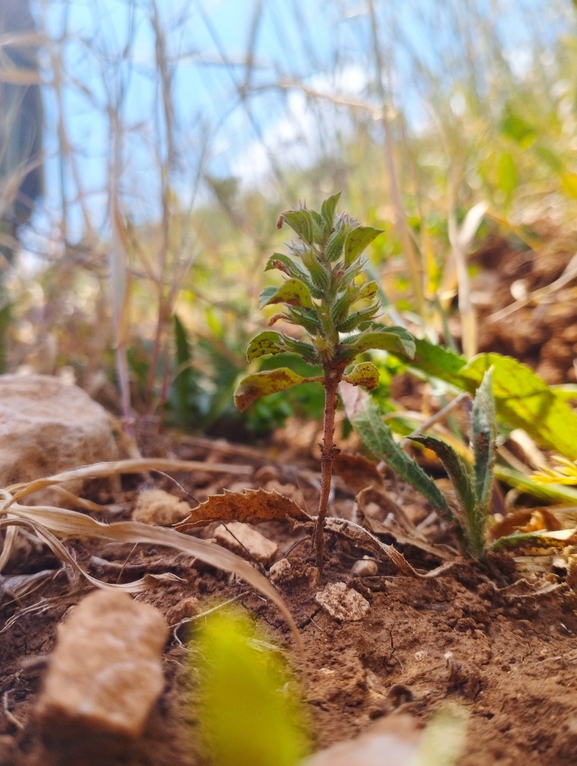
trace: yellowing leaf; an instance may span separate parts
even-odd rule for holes
[[[348,375],[344,376],[344,380],[353,385],[362,387],[368,390],[373,390],[379,385],[379,372],[376,366],[370,362],[364,362],[356,365]]]
[[[284,303],[288,305],[311,309],[315,307],[314,306],[310,292],[307,286],[301,280],[294,278],[289,278],[275,292],[275,293],[262,304],[263,306],[281,303]]]
[[[249,362],[262,356],[270,354],[276,354],[281,353],[285,350],[282,346],[282,337],[279,332],[269,331],[265,331],[252,338],[247,349],[246,355]]]
[[[240,382],[234,394],[234,401],[235,405],[241,412],[246,410],[254,401],[264,396],[281,391],[308,381],[307,379],[300,376],[288,368],[284,367],[278,369],[256,373],[245,377]]]

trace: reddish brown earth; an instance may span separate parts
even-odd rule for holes
[[[316,585],[308,531],[278,522],[259,525],[260,532],[280,545],[277,560],[287,554],[293,566],[276,584],[299,626],[308,662],[306,675],[288,627],[275,607],[242,582],[181,555],[157,549],[76,540],[70,543],[80,564],[95,576],[111,582],[132,580],[146,573],[175,573],[181,581],[161,585],[137,597],[160,608],[171,626],[217,602],[236,597],[291,658],[303,681],[304,697],[317,748],[355,736],[381,717],[405,711],[424,724],[445,701],[456,701],[468,714],[467,746],[459,766],[577,764],[577,596],[571,576],[568,583],[561,572],[524,579],[510,554],[490,557],[486,565],[456,559],[453,567],[434,579],[404,577],[386,558],[378,562],[378,574],[362,578],[351,574],[351,566],[367,552],[345,537],[328,536],[328,562],[323,575],[324,582],[344,582],[368,600],[371,608],[359,622],[341,622],[329,616],[315,600]],[[50,582],[19,605],[6,596],[0,606],[0,765],[33,766],[68,763],[119,766],[192,766],[203,763],[195,743],[195,684],[187,642],[194,634],[181,627],[172,633],[164,657],[166,688],[151,715],[144,737],[118,757],[89,756],[90,747],[75,753],[46,749],[35,722],[34,707],[54,642],[56,625],[91,587],[62,569]],[[315,512],[317,464],[279,448],[263,451],[200,439],[162,438],[148,453],[253,466],[254,478],[239,484],[238,477],[199,472],[175,477],[199,502],[225,488],[276,488]],[[574,351],[577,301],[561,310],[553,299],[538,314],[540,303],[521,315],[531,337],[523,349],[512,325],[483,325],[482,347],[516,355],[536,367],[552,382],[574,381],[568,347]],[[504,265],[514,256],[501,245],[499,259],[490,248],[478,255],[478,264],[499,272],[499,292],[491,306],[492,313],[512,301],[509,284],[520,277],[527,278],[530,292],[558,277],[570,259],[566,251],[552,255],[555,266],[547,267],[529,255],[507,279]],[[415,524],[427,517],[430,510],[418,496],[387,476],[390,497],[404,505]],[[12,565],[12,572],[31,572],[60,565],[47,551],[31,548]],[[413,566],[423,573],[439,565],[440,560],[413,547],[399,546]],[[334,515],[351,516],[354,494],[339,480],[333,506]],[[563,348],[562,355],[543,341],[543,323],[552,322],[553,315],[556,339]],[[125,483],[122,499],[132,504],[140,487],[134,477]],[[180,489],[162,477],[154,484],[186,500]],[[475,288],[481,293],[493,277],[481,270]],[[549,556],[544,569],[552,569]],[[210,536],[211,527],[199,533]]]

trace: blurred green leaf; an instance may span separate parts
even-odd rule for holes
[[[474,399],[471,420],[472,431],[471,440],[475,461],[474,465],[475,479],[475,490],[479,511],[486,517],[489,511],[493,481],[493,468],[495,460],[495,447],[497,431],[496,422],[495,403],[492,391],[492,367],[485,374],[481,383],[478,388]]]
[[[510,198],[517,187],[519,183],[516,163],[510,151],[500,154],[497,167],[497,187],[505,194],[507,198]]]
[[[174,405],[179,426],[186,431],[191,425],[192,410],[188,402],[194,386],[194,376],[191,366],[192,356],[191,345],[185,328],[176,312],[173,316],[175,339],[177,372],[172,384],[172,395],[171,399]]]
[[[573,199],[577,199],[577,173],[567,171],[562,174],[561,179],[561,188],[564,193],[569,197]]]
[[[537,135],[537,130],[516,113],[508,106],[500,126],[502,134],[520,144],[523,148],[527,148],[535,139]]]
[[[238,613],[225,613],[215,612],[206,619],[195,637],[196,650],[192,655],[197,660],[200,673],[199,716],[201,735],[210,763],[214,766],[294,766],[306,753],[308,747],[294,679],[290,678],[282,664],[279,653],[270,648],[245,616]]]

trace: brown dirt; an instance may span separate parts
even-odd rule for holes
[[[330,537],[326,582],[343,581],[370,601],[369,613],[359,622],[340,622],[330,617],[313,599],[316,591],[307,532],[292,531],[288,523],[274,522],[258,527],[285,550],[297,539],[304,540],[288,555],[293,567],[277,584],[301,631],[309,666],[304,693],[317,746],[322,746],[354,736],[380,717],[406,710],[425,723],[446,700],[455,700],[470,713],[467,752],[459,762],[462,766],[554,762],[559,766],[577,762],[577,699],[572,691],[577,683],[577,596],[566,583],[550,594],[534,595],[540,583],[508,587],[519,579],[510,556],[493,557],[486,566],[462,561],[434,580],[420,580],[399,575],[392,564],[382,561],[377,576],[362,578],[351,575],[351,565],[365,553],[345,538]],[[82,582],[69,580],[63,570],[42,593],[27,600],[40,608],[22,613],[12,604],[4,607],[0,646],[0,696],[5,704],[0,712],[0,764],[15,766],[74,763],[144,766],[191,766],[202,763],[194,744],[194,676],[186,671],[188,651],[172,636],[165,653],[166,689],[152,715],[143,739],[118,755],[98,756],[94,762],[87,753],[45,748],[34,721],[34,706],[58,622],[89,588]],[[243,584],[211,568],[193,565],[181,555],[123,545],[106,545],[77,541],[71,544],[80,563],[100,578],[117,581],[120,563],[124,581],[143,574],[171,571],[183,581],[159,587],[139,597],[159,607],[171,625],[215,600],[237,597],[279,644],[291,651],[291,634],[275,608]],[[278,464],[258,470],[265,456],[250,450],[199,440],[199,446],[182,445],[179,455],[252,464],[258,475],[296,495],[303,486],[307,504],[315,503],[316,490],[305,482],[306,469],[298,477],[294,466],[287,472]],[[198,500],[226,486],[239,487],[234,477],[176,476]],[[410,547],[404,551],[413,565],[426,571],[440,562]],[[340,485],[334,501],[342,516],[350,513],[353,495]],[[31,556],[15,568],[22,572],[51,565],[45,554],[43,560]],[[416,522],[429,510],[413,495],[404,496]],[[164,479],[157,483],[176,494],[181,493]],[[176,632],[186,643],[186,633]]]
[[[551,574],[523,582],[511,555],[493,556],[486,565],[458,560],[452,569],[431,580],[404,577],[387,560],[380,561],[377,576],[361,578],[351,574],[351,566],[366,553],[343,537],[328,536],[329,559],[324,574],[325,582],[344,582],[370,601],[368,613],[358,622],[338,622],[316,603],[313,563],[307,531],[277,522],[258,525],[262,533],[280,544],[278,559],[287,553],[293,567],[276,583],[301,631],[308,663],[304,693],[316,746],[321,747],[355,736],[380,717],[407,711],[424,724],[445,701],[454,700],[469,713],[466,751],[458,766],[577,764],[577,596],[571,584]],[[164,654],[166,689],[151,715],[143,739],[119,753],[104,755],[84,742],[81,751],[66,751],[42,739],[35,722],[34,708],[59,621],[90,587],[62,568],[49,583],[21,604],[11,603],[8,594],[0,604],[0,765],[5,766],[83,766],[200,766],[203,762],[195,742],[194,674],[188,671],[190,634],[182,628],[174,631]],[[570,248],[558,248],[542,257],[495,240],[476,256],[480,270],[474,286],[482,320],[481,348],[514,355],[536,368],[551,383],[574,381],[573,359],[577,345],[577,302],[571,284],[563,294],[518,311],[499,323],[487,322],[489,315],[512,302],[511,283],[524,278],[530,292],[557,279],[569,261]],[[80,564],[99,578],[113,582],[169,571],[181,578],[180,582],[160,585],[138,597],[160,608],[172,625],[215,602],[236,597],[303,671],[288,628],[274,607],[241,582],[177,554],[154,549],[76,540],[70,543]],[[277,489],[313,511],[317,502],[318,464],[300,464],[293,453],[266,452],[213,440],[165,437],[156,440],[146,453],[213,462],[227,461],[254,466],[253,479],[241,482],[233,475],[216,478],[210,472],[174,476],[200,502],[223,489],[264,488]],[[392,479],[386,487],[417,523],[427,517],[430,511],[419,497]],[[12,566],[12,572],[31,572],[59,565],[47,552],[30,546]],[[332,512],[347,518],[352,513],[353,494],[338,480]],[[440,561],[411,547],[404,548],[407,559],[421,571],[432,570]],[[125,483],[123,499],[133,505],[140,487],[133,478]],[[163,477],[153,484],[183,498],[181,491]]]

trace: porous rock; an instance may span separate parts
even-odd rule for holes
[[[169,527],[183,520],[190,515],[192,510],[188,503],[160,489],[150,489],[139,494],[132,516],[132,520],[153,525]]]
[[[53,376],[35,374],[26,376],[14,375],[0,375],[0,486],[29,481],[95,462],[116,460],[117,451],[107,412],[80,388]],[[41,500],[39,492],[31,497],[29,502],[47,502],[47,490]],[[78,484],[70,488],[74,491],[81,490]]]
[[[329,584],[315,594],[315,600],[328,612],[330,616],[341,621],[356,621],[362,619],[368,610],[370,606],[369,602],[357,591],[351,588],[348,588],[344,582],[337,582]]]
[[[265,565],[269,563],[278,551],[278,545],[267,538],[258,531],[249,525],[241,522],[231,522],[226,525],[219,525],[214,532],[214,541],[245,558],[253,558]]]
[[[98,590],[84,598],[64,623],[59,626],[56,647],[50,659],[49,667],[36,710],[38,720],[45,734],[59,739],[80,740],[86,735],[98,734],[134,741],[140,736],[153,705],[162,692],[164,681],[161,663],[161,652],[168,635],[168,626],[162,614],[154,607],[134,600],[124,592]]]

